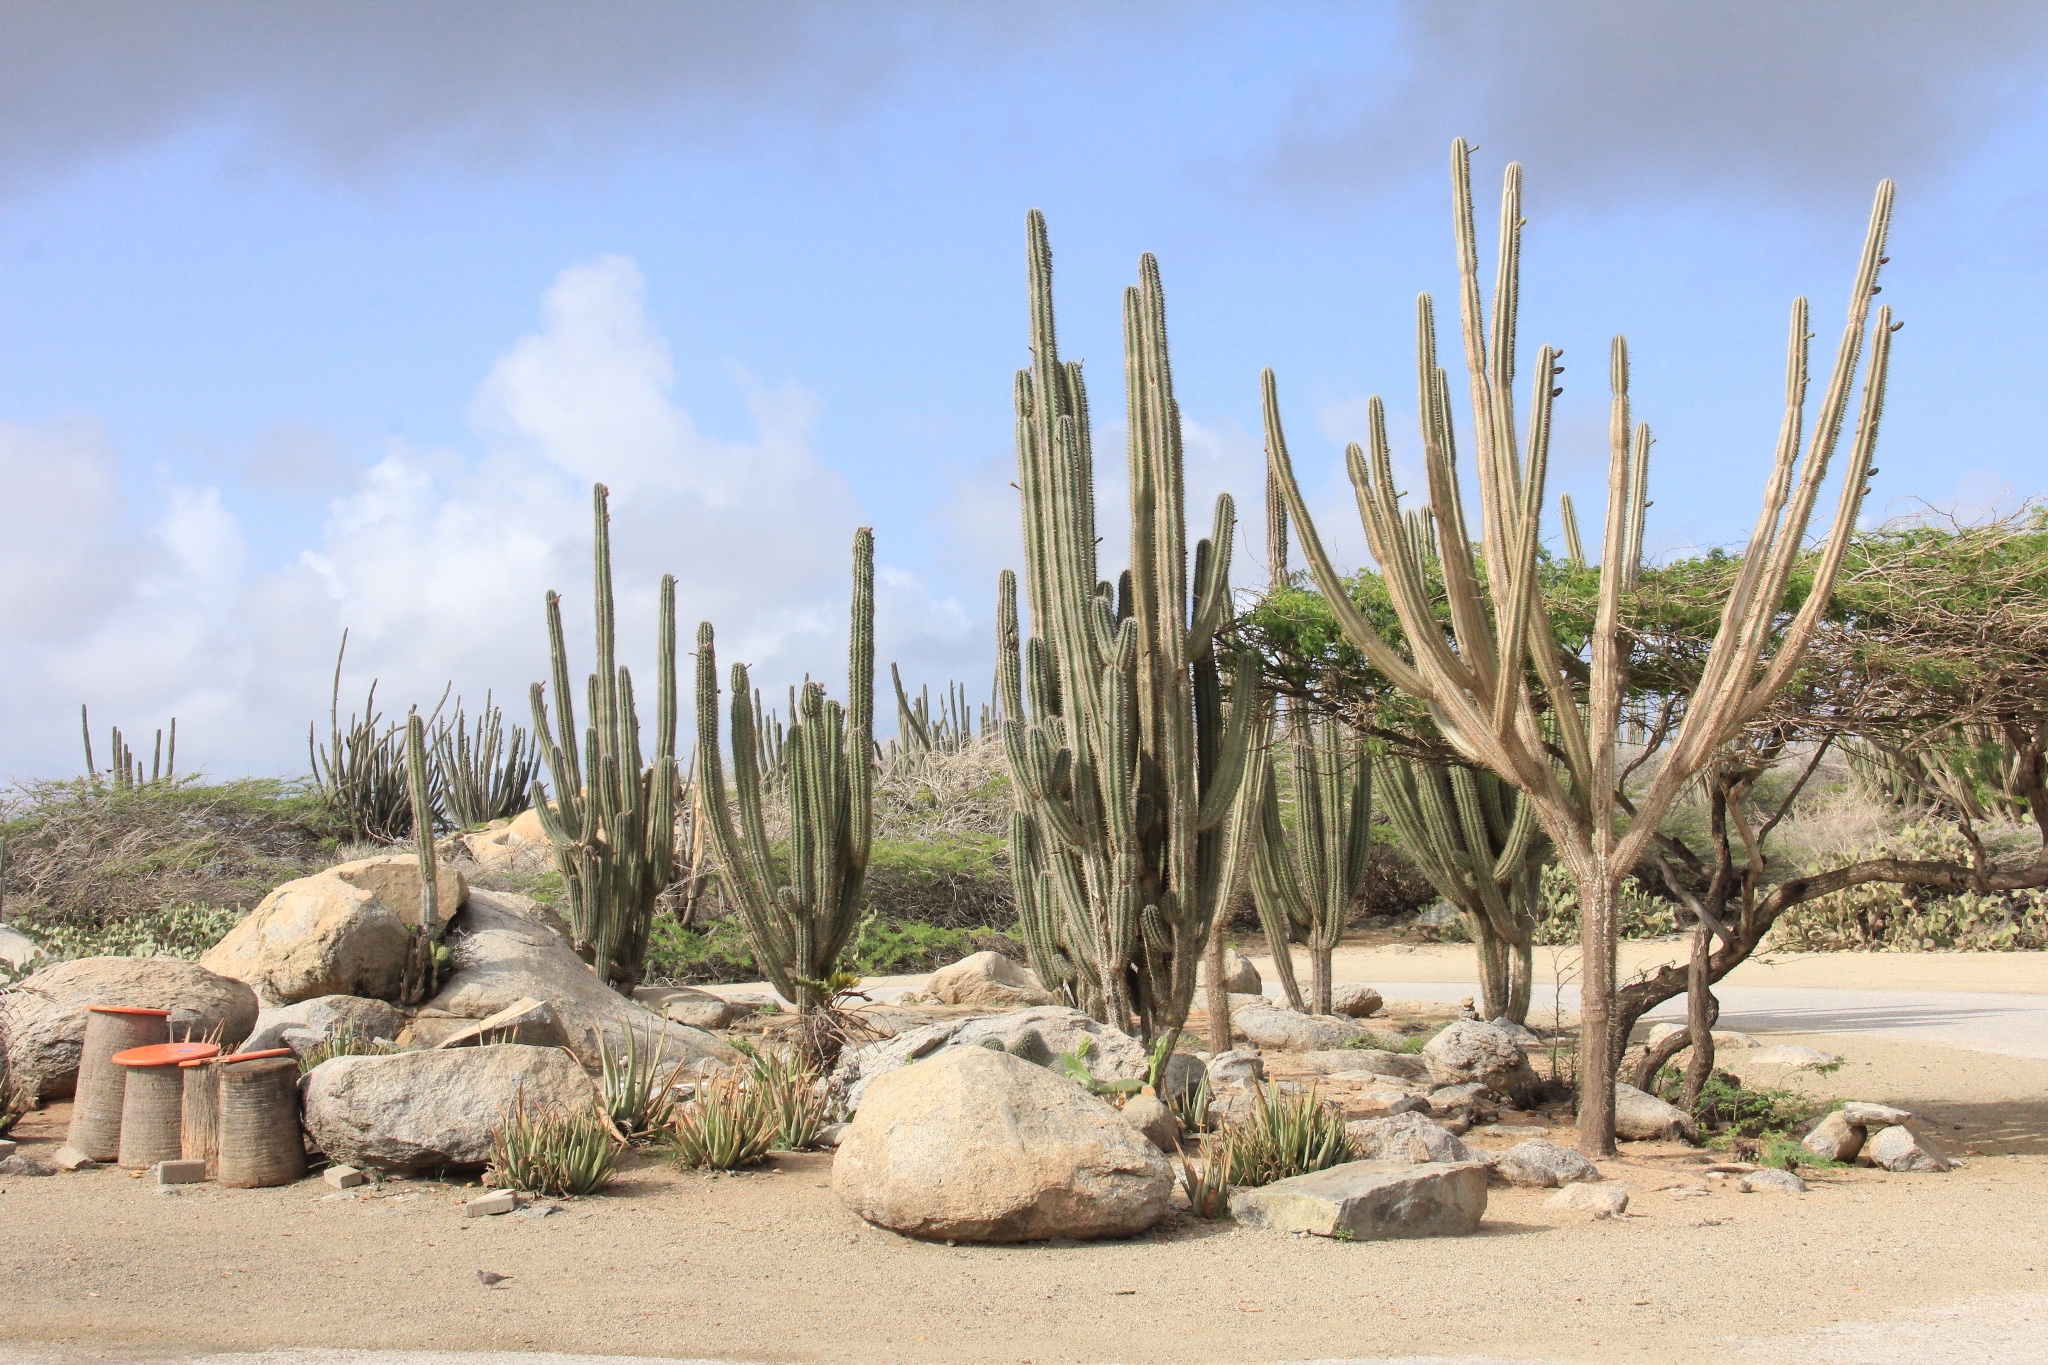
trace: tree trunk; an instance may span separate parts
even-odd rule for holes
[[[1615,1044],[1613,1010],[1617,975],[1616,936],[1620,879],[1597,860],[1589,874],[1577,877],[1581,915],[1581,976],[1580,1037],[1577,1062],[1579,1083],[1578,1150],[1590,1158],[1615,1156],[1614,1110],[1619,1051]]]
[[[1713,1070],[1715,1051],[1712,1029],[1718,1015],[1718,1004],[1711,991],[1710,954],[1712,934],[1705,922],[1696,925],[1688,975],[1688,1027],[1691,1049],[1682,1095],[1682,1107],[1691,1112]]]

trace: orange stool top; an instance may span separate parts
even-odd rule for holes
[[[223,1058],[224,1065],[254,1060],[290,1056],[294,1055],[293,1050],[287,1046],[278,1048],[238,1053]]]
[[[93,1005],[88,1007],[90,1012],[139,1016],[151,1016],[169,1018],[172,1011],[167,1010],[147,1008]]]
[[[111,1059],[115,1064],[132,1067],[150,1067],[174,1065],[210,1058],[219,1052],[218,1045],[209,1043],[177,1042],[142,1046],[115,1053]]]

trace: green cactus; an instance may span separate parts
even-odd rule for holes
[[[837,965],[858,922],[871,841],[873,783],[874,587],[872,530],[863,527],[855,535],[848,704],[828,701],[821,686],[807,680],[797,697],[784,751],[789,839],[782,849],[768,835],[758,743],[758,701],[744,664],[733,665],[730,726],[737,826],[727,799],[720,749],[718,684],[713,626],[707,621],[699,627],[696,684],[699,791],[723,886],[747,927],[757,960],[778,992],[805,1012],[829,1004]]]
[[[175,782],[176,717],[170,721],[168,762],[165,750],[165,731],[156,730],[153,760],[148,769],[127,743],[120,728],[111,727],[108,777],[118,792]],[[81,722],[88,781],[96,790],[103,776],[96,766],[91,737],[88,706],[81,704]]]
[[[679,776],[676,755],[677,702],[674,577],[664,575],[660,589],[656,752],[652,763],[644,763],[630,670],[617,664],[608,519],[608,489],[594,486],[596,644],[597,668],[586,684],[591,721],[579,742],[558,593],[546,597],[557,727],[551,730],[545,687],[537,682],[531,688],[535,733],[556,792],[552,806],[541,783],[535,782],[531,800],[553,848],[556,867],[562,876],[573,947],[612,986],[628,992],[640,979],[657,898],[674,878],[675,813]]]
[[[1444,899],[1463,914],[1478,946],[1485,1017],[1526,1022],[1531,997],[1532,943],[1542,912],[1539,876],[1551,850],[1536,821],[1534,804],[1495,775],[1460,766],[1442,766],[1405,758],[1390,759],[1391,780],[1382,783],[1383,806],[1407,856]]]
[[[418,927],[421,934],[431,940],[439,939],[441,920],[439,912],[434,840],[435,815],[425,730],[421,719],[415,711],[408,718],[406,734],[407,775],[413,815],[414,836],[422,885]]]
[[[1254,705],[1226,712],[1214,641],[1231,610],[1228,577],[1235,514],[1228,494],[1217,500],[1214,533],[1187,556],[1179,411],[1172,392],[1160,275],[1149,253],[1124,301],[1132,533],[1130,568],[1116,586],[1098,579],[1092,455],[1086,394],[1079,363],[1059,361],[1055,339],[1050,252],[1043,217],[1034,209],[1028,220],[1032,365],[1016,376],[1015,401],[1032,638],[1020,635],[1014,572],[999,578],[998,683],[1004,744],[1015,791],[1011,846],[1020,919],[1033,965],[1045,986],[1096,1017],[1147,1038],[1178,1033],[1189,1009],[1197,968],[1223,886],[1229,817],[1243,771]],[[1240,659],[1234,695],[1242,701],[1254,693],[1253,660]]]

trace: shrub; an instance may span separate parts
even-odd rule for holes
[[[1539,924],[1533,941],[1545,945],[1576,945],[1580,936],[1578,891],[1573,879],[1561,865],[1553,862],[1542,870],[1540,894],[1546,912]],[[1619,935],[1625,939],[1655,938],[1676,932],[1675,904],[1649,891],[1632,876],[1621,882],[1618,910]]]
[[[530,1113],[521,1092],[499,1128],[493,1133],[491,1158],[486,1171],[486,1184],[543,1196],[558,1197],[594,1194],[608,1184],[614,1173],[622,1146],[601,1113],[587,1109],[568,1116]]]
[[[306,1074],[322,1063],[337,1057],[390,1055],[406,1051],[404,1047],[390,1040],[374,1039],[360,1033],[351,1026],[344,1025],[330,1033],[323,1042],[300,1056],[298,1060],[301,1074]]]
[[[1234,1188],[1255,1187],[1334,1166],[1353,1159],[1342,1113],[1313,1091],[1296,1091],[1260,1086],[1246,1119],[1226,1124],[1213,1148],[1222,1163],[1223,1183]],[[1205,1153],[1213,1149],[1205,1142]]]
[[[1182,1184],[1190,1202],[1191,1212],[1200,1219],[1215,1219],[1227,1211],[1230,1188],[1227,1176],[1232,1164],[1232,1143],[1228,1134],[1211,1134],[1203,1140],[1199,1167],[1184,1155],[1181,1159]]]
[[[781,1116],[760,1087],[746,1085],[742,1077],[722,1076],[698,1085],[692,1101],[678,1108],[664,1136],[674,1163],[682,1169],[730,1170],[754,1163],[771,1151],[780,1133]]]

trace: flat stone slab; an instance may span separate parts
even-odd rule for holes
[[[1478,1230],[1487,1205],[1487,1166],[1478,1162],[1403,1164],[1361,1160],[1237,1193],[1230,1202],[1231,1216],[1243,1226],[1284,1233],[1301,1233],[1359,1241],[1466,1235]]]

